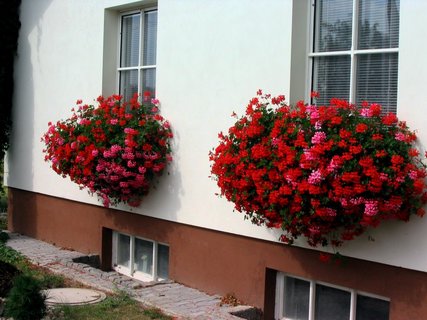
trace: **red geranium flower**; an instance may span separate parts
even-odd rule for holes
[[[219,144],[210,154],[212,175],[221,190],[221,196],[234,203],[236,210],[245,214],[253,223],[271,228],[281,228],[285,233],[280,239],[288,243],[301,236],[305,236],[311,246],[331,244],[337,246],[358,236],[370,227],[377,227],[383,220],[394,219],[407,221],[411,215],[424,215],[423,206],[427,201],[426,169],[418,157],[419,153],[414,146],[415,134],[409,130],[404,122],[399,122],[394,113],[381,117],[381,106],[374,104],[364,103],[360,108],[338,99],[332,99],[330,106],[317,107],[299,102],[295,107],[289,106],[284,102],[283,96],[271,97],[260,90],[257,97],[251,99],[246,109],[246,115],[238,119],[228,131],[228,135],[219,134]]]

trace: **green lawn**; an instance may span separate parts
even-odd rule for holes
[[[56,308],[53,313],[55,319],[80,320],[99,320],[103,319],[116,320],[120,320],[124,319],[129,320],[151,320],[155,319],[162,320],[170,320],[172,318],[163,314],[158,310],[154,309],[144,309],[140,304],[123,294],[118,294],[116,295],[107,297],[105,300],[97,304],[81,306],[65,306]]]

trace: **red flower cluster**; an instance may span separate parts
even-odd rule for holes
[[[150,101],[146,98],[140,103],[137,95],[128,103],[121,102],[121,96],[114,95],[107,98],[101,97],[97,99],[99,106],[87,105],[82,105],[81,99],[77,101],[78,108],[69,119],[48,124],[50,129],[41,137],[46,146],[45,152],[45,161],[49,161],[53,170],[64,177],[68,176],[82,188],[88,188],[90,193],[96,193],[103,201],[104,206],[125,202],[132,206],[138,206],[142,196],[148,193],[152,180],[157,176],[161,175],[167,164],[172,159],[170,155],[171,151],[169,141],[172,135],[169,123],[158,113],[158,100],[154,99]]]
[[[424,216],[424,205],[427,201],[426,170],[418,156],[418,152],[413,146],[416,136],[393,113],[382,117],[380,105],[364,103],[360,108],[338,99],[332,99],[329,106],[306,105],[300,101],[294,108],[285,104],[284,96],[272,97],[258,92],[258,96],[252,99],[247,106],[246,115],[240,118],[226,135],[219,133],[220,144],[209,156],[213,163],[211,171],[221,190],[221,194],[234,203],[236,211],[243,212],[253,223],[273,228],[281,228],[286,232],[280,240],[290,243],[303,234],[311,246],[331,244],[337,246],[363,233],[367,227],[377,227],[382,220],[394,219],[407,221],[412,214]]]

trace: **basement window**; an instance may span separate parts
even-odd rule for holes
[[[390,301],[386,298],[381,297],[347,288],[340,287],[333,285],[291,276],[278,272],[276,282],[276,296],[275,319],[286,320],[383,320],[388,320]]]
[[[169,246],[155,241],[113,231],[113,269],[120,273],[127,275],[142,281],[159,281],[168,279],[169,275]]]

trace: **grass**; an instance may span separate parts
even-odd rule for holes
[[[116,320],[120,320],[124,319],[129,320],[171,320],[172,318],[163,314],[159,309],[145,309],[137,302],[124,293],[119,293],[112,296],[108,296],[105,300],[97,304],[81,306],[62,306],[55,309],[52,316],[56,319],[71,320],[99,320],[103,319]]]

